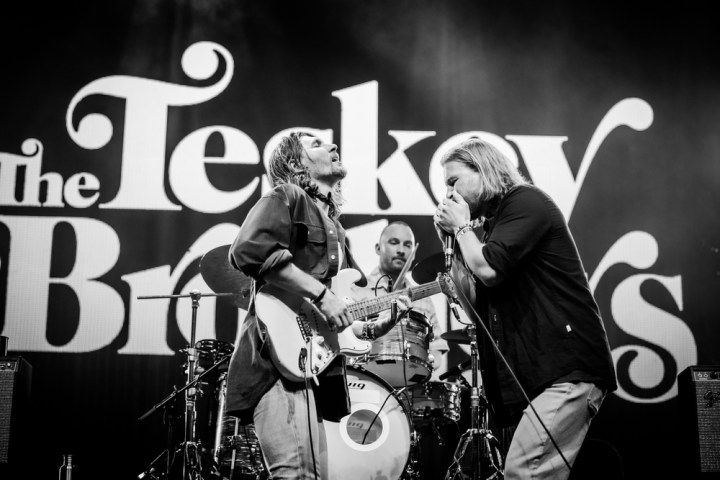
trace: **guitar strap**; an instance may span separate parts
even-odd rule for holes
[[[345,236],[345,257],[346,263],[345,268],[351,268],[356,270],[361,273],[361,278],[355,284],[360,287],[364,287],[367,286],[367,280],[366,276],[355,260],[350,251],[349,244],[349,239]]]

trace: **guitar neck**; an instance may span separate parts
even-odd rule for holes
[[[408,296],[412,301],[427,297],[442,292],[441,286],[439,281],[435,281],[429,283],[397,291],[380,297],[367,299],[350,304],[348,307],[350,313],[355,320],[372,315],[376,314],[382,311],[390,309],[393,301],[404,295]]]

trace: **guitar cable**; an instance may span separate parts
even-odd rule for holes
[[[309,396],[310,392],[307,390],[312,387],[312,386],[307,375],[307,370],[309,369],[312,356],[312,341],[310,341],[310,350],[309,354],[305,347],[301,348],[301,350],[299,362],[302,366],[304,385],[304,394],[306,406],[309,439],[311,455],[313,462],[313,471],[315,479],[316,480],[318,479],[317,469],[312,432],[312,424],[310,407]],[[313,377],[317,383],[317,378],[314,374]]]
[[[307,376],[306,369],[303,369],[304,383],[305,387],[304,389],[308,426],[309,441],[310,445],[311,454],[313,462],[313,469],[315,480],[318,480],[318,476],[314,445],[312,431],[312,424],[310,406],[309,398],[310,392],[307,390],[313,387],[309,380]]]

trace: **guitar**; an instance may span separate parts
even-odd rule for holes
[[[307,299],[272,285],[265,285],[256,293],[255,306],[258,319],[265,325],[270,347],[271,358],[278,369],[285,378],[292,381],[302,381],[309,377],[314,377],[323,371],[337,355],[359,356],[368,353],[371,349],[371,342],[358,339],[349,326],[339,330],[331,330],[324,315]],[[440,274],[435,281],[393,292],[383,296],[352,302],[351,293],[351,286],[362,277],[360,272],[353,269],[343,269],[332,280],[331,291],[349,304],[348,309],[352,322],[391,308],[392,301],[404,294],[413,301],[443,292],[453,291],[452,279],[446,274]]]

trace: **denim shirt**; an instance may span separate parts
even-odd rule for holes
[[[313,199],[298,186],[286,184],[277,187],[264,195],[249,212],[230,250],[230,261],[233,266],[240,269],[247,275],[259,281],[268,271],[280,268],[291,262],[300,269],[322,282],[326,282],[337,274],[339,267],[339,246],[345,244],[345,231],[336,220],[331,220],[318,208]]]
[[[345,231],[338,221],[325,215],[306,192],[296,185],[283,184],[262,196],[248,214],[230,250],[229,259],[233,266],[255,280],[256,292],[263,284],[263,277],[269,272],[291,263],[323,283],[328,283],[342,267],[358,268],[346,247]],[[254,305],[251,303],[247,316],[240,327],[240,332],[228,373],[226,413],[239,417],[243,423],[252,423],[252,413],[259,400],[281,376],[271,359],[264,334],[255,314]],[[318,408],[325,419],[338,419],[349,412],[349,400],[344,372],[344,357],[340,356],[320,375],[320,394],[316,395]]]

